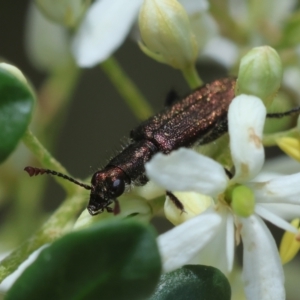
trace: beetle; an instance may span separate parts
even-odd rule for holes
[[[148,180],[145,174],[145,165],[156,153],[160,152],[167,154],[181,147],[191,147],[196,144],[201,145],[214,141],[222,135],[227,132],[227,115],[229,106],[235,96],[234,92],[236,83],[235,78],[223,78],[204,85],[179,101],[173,96],[169,97],[167,105],[162,111],[143,122],[130,132],[130,142],[120,153],[110,160],[104,168],[94,173],[91,180],[91,185],[87,185],[76,180],[68,176],[52,170],[30,167],[24,168],[31,176],[46,173],[62,177],[91,191],[89,202],[87,208],[91,215],[97,215],[105,210],[117,214],[120,210],[117,198],[123,194],[133,184],[142,186],[146,184]],[[299,107],[287,112],[275,114],[268,114],[267,117],[274,117],[278,118],[299,111]],[[114,202],[115,204],[114,208],[109,206]]]

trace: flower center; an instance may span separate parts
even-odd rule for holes
[[[255,205],[255,198],[252,190],[244,185],[236,184],[235,185],[228,187],[225,192],[224,197],[225,201],[230,205],[234,212],[236,214],[241,217],[248,217],[253,214]]]

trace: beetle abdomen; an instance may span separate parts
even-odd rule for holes
[[[183,99],[174,103],[171,107],[166,107],[163,111],[144,122],[131,132],[131,138],[136,141],[143,140],[148,140],[153,142],[161,152],[168,153],[180,147],[188,147],[192,145],[212,129],[227,115],[229,105],[234,97],[235,79],[225,78],[205,85]]]

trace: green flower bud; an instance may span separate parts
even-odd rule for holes
[[[273,100],[272,104],[268,107],[268,113],[284,112],[289,110],[293,108],[293,107],[290,101],[290,95],[287,93],[283,91],[278,91],[278,92],[274,99]],[[264,134],[270,134],[285,130],[289,128],[290,128],[292,122],[292,118],[267,118],[265,122],[264,130]]]
[[[240,64],[236,88],[236,95],[245,94],[255,95],[261,99],[267,107],[271,104],[280,86],[283,72],[280,57],[274,49],[268,46],[255,47],[243,57]]]
[[[244,217],[248,217],[253,214],[255,205],[255,199],[252,190],[245,186],[241,185],[239,185],[232,190],[232,193],[231,206],[234,212],[239,216]]]
[[[53,21],[61,24],[67,27],[73,27],[77,24],[88,7],[90,6],[91,0],[35,0],[35,3],[46,16]]]
[[[174,68],[182,70],[193,66],[197,58],[198,50],[196,39],[192,31],[188,16],[182,5],[175,0],[145,0],[141,8],[139,16],[139,25],[143,43],[139,44],[144,53],[156,60],[170,65]]]

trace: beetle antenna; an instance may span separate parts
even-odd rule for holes
[[[267,118],[281,118],[285,116],[288,116],[294,113],[296,113],[300,111],[300,106],[298,107],[296,107],[288,111],[280,113],[269,113],[267,114]]]
[[[91,190],[92,188],[92,187],[86,184],[80,182],[71,177],[61,173],[57,172],[53,170],[46,169],[33,167],[28,166],[23,169],[29,174],[30,177],[44,174],[50,174],[56,176],[61,177],[82,187],[88,190]]]

